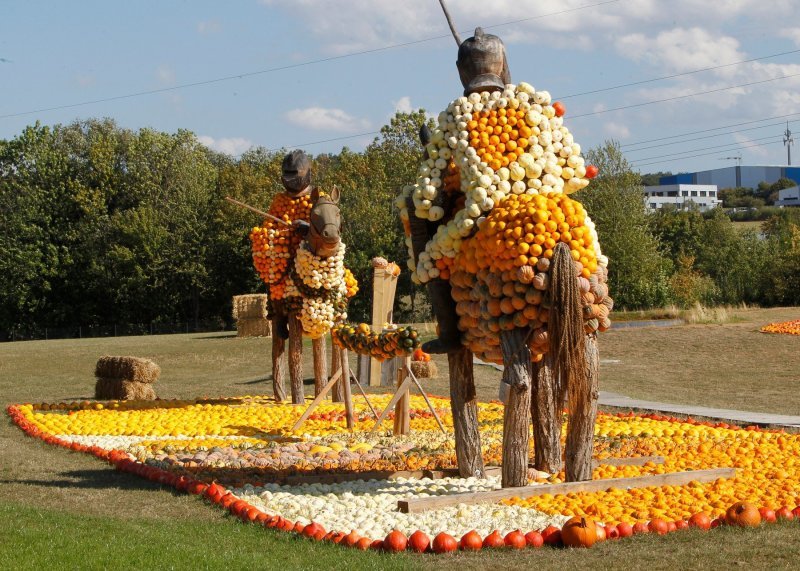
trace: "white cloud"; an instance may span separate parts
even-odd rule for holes
[[[414,110],[411,104],[411,100],[409,96],[403,96],[397,101],[392,102],[394,107],[394,112],[410,113]]]
[[[787,38],[791,40],[800,48],[800,27],[793,27],[795,28],[790,28],[779,31],[779,36]]]
[[[160,84],[165,85],[171,85],[175,84],[176,76],[174,70],[169,66],[165,64],[160,64],[155,72],[156,78]]]
[[[348,133],[367,129],[371,126],[368,120],[354,117],[340,109],[332,108],[310,107],[303,109],[292,109],[285,114],[286,119],[293,124],[311,130],[322,130],[343,132]]]
[[[618,52],[625,57],[637,61],[644,61],[656,65],[661,69],[673,72],[681,72],[727,64],[746,59],[746,55],[739,50],[739,42],[734,38],[719,35],[703,28],[695,27],[690,29],[676,28],[662,32],[655,37],[639,33],[623,36],[617,39],[615,46]]]
[[[216,151],[230,155],[238,156],[253,146],[252,141],[244,138],[222,138],[216,139],[210,136],[204,135],[197,137],[198,141],[202,144]]]
[[[609,121],[604,124],[604,129],[606,133],[612,138],[618,140],[623,141],[629,138],[631,134],[630,129],[624,124],[617,122],[613,121]]]
[[[197,32],[200,34],[211,34],[220,31],[221,26],[219,21],[215,19],[209,20],[201,21],[197,23]]]
[[[743,151],[754,154],[761,157],[766,157],[770,155],[770,151],[761,144],[762,143],[755,142],[750,138],[739,133],[734,133],[733,137],[741,146]],[[730,156],[734,156],[732,152]]]

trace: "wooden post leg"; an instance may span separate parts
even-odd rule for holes
[[[330,370],[332,376],[341,370],[341,349],[331,343],[331,365]],[[335,385],[333,389],[332,398],[333,402],[344,402],[344,383],[340,382]]]
[[[350,380],[350,371],[348,357],[348,353],[346,349],[341,349],[341,378],[344,385],[344,394],[346,417],[346,425],[349,430],[353,430],[354,420]]]
[[[275,320],[273,320],[272,331],[273,331],[272,340],[272,366],[273,388],[273,395],[276,401],[282,402],[286,400],[285,375],[286,366],[285,345],[285,341],[276,331]]]
[[[393,433],[395,436],[400,435],[407,435],[410,431],[410,391],[406,390],[402,395],[395,406],[394,428]],[[397,371],[397,378],[396,387],[399,389],[403,384],[409,374],[406,361],[403,361],[403,365],[400,366]]]
[[[534,467],[538,470],[550,473],[559,473],[563,467],[560,440],[562,420],[562,411],[564,395],[560,382],[554,377],[552,358],[550,354],[546,353],[541,361],[533,364],[533,386],[531,404],[534,444]]]
[[[305,403],[304,394],[302,364],[302,326],[296,313],[292,312],[288,316],[289,338],[289,365],[291,384],[292,400],[293,404],[301,404]]]
[[[396,391],[390,401],[381,413],[378,418],[370,433],[371,434],[375,433],[381,425],[384,420],[393,409],[402,396],[404,392],[410,390],[411,382],[410,377],[406,377],[404,381]]]
[[[502,488],[527,486],[528,454],[530,431],[531,355],[526,343],[528,329],[517,328],[510,331],[501,331],[500,338],[504,361],[504,381],[510,384],[509,400],[505,406],[504,417],[502,478]]]
[[[459,473],[460,477],[485,477],[485,467],[481,451],[480,434],[478,428],[478,422],[476,396],[473,369],[473,354],[468,348],[464,347],[448,354],[449,383],[451,402],[451,408],[454,426],[456,454]]]
[[[375,419],[378,419],[378,414],[370,401],[361,384],[357,377],[350,370],[352,381],[355,383],[357,388],[364,399],[372,414]]]
[[[586,335],[585,340],[585,365],[587,373],[585,386],[568,386],[569,408],[569,417],[565,451],[565,477],[568,482],[591,480],[593,465],[592,459],[594,430],[597,413],[597,404],[599,385],[598,371],[599,365],[599,352],[595,335]]]
[[[325,342],[325,338],[323,337],[312,340],[313,363],[315,386],[315,396],[318,395],[326,383],[327,379],[326,347]]]

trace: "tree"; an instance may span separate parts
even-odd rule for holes
[[[600,174],[577,198],[584,203],[590,216],[596,224],[603,253],[609,257],[609,282],[611,294],[620,308],[634,308],[658,306],[666,303],[668,296],[667,276],[670,265],[660,252],[660,244],[649,228],[640,177],[632,171],[617,142],[608,141],[599,147],[591,150],[586,154],[587,162],[598,166]]]

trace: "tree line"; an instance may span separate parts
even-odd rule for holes
[[[107,325],[117,323],[230,322],[231,296],[265,290],[252,267],[248,232],[260,222],[258,216],[223,201],[226,194],[264,210],[281,189],[280,165],[284,152],[255,148],[236,158],[207,149],[189,130],[167,133],[149,129],[127,130],[106,119],[51,126],[33,124],[11,140],[0,140],[0,334],[37,335],[46,327]],[[637,308],[687,302],[685,282],[689,279],[700,302],[800,303],[796,289],[800,261],[797,219],[785,214],[769,218],[762,233],[740,233],[721,215],[707,219],[695,212],[645,213],[640,176],[632,172],[615,142],[590,151],[587,160],[599,166],[602,174],[578,196],[597,223],[604,251],[611,260],[611,287],[619,307]],[[314,155],[314,183],[324,189],[336,185],[342,190],[343,238],[348,247],[346,261],[363,287],[350,306],[351,320],[368,320],[372,257],[380,255],[404,265],[407,250],[393,200],[402,185],[413,182],[422,151],[416,134],[427,119],[423,110],[397,114],[364,151]],[[408,272],[400,274],[396,321],[426,319],[429,308],[423,289],[412,286]]]

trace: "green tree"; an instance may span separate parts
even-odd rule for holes
[[[600,175],[586,189],[575,197],[585,205],[590,216],[596,224],[603,253],[609,257],[609,290],[620,308],[638,308],[664,305],[668,298],[667,276],[670,265],[661,253],[659,241],[650,231],[645,207],[643,189],[638,175],[632,171],[617,142],[608,141],[600,147],[590,150],[586,155],[587,162],[598,166]]]

